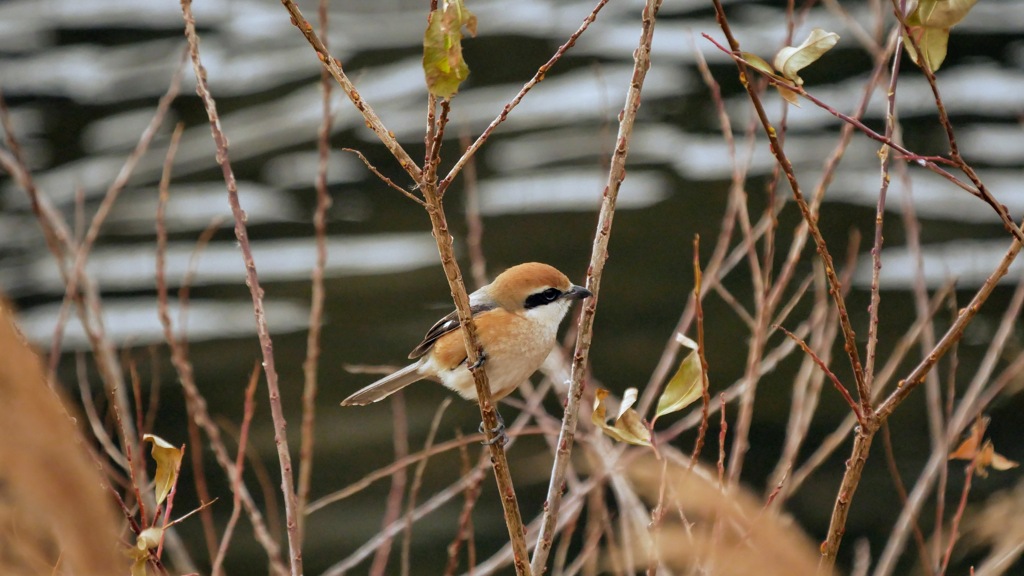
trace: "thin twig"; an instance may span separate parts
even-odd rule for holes
[[[332,123],[331,108],[331,79],[326,70],[321,70],[321,122],[318,131],[318,166],[315,180],[316,206],[313,219],[316,241],[316,259],[311,275],[311,298],[305,358],[303,365],[303,402],[300,449],[296,496],[298,542],[304,542],[306,509],[308,503],[313,464],[313,454],[315,439],[316,400],[318,391],[318,370],[321,351],[321,329],[323,321],[325,296],[324,275],[327,259],[327,213],[331,205],[327,179],[330,149],[330,135]],[[321,35],[327,47],[328,13],[328,0],[320,0],[318,14]]]
[[[424,458],[417,465],[414,471],[413,479],[409,492],[405,515],[406,523],[403,533],[401,555],[401,574],[406,575],[410,574],[411,560],[412,516],[419,493],[423,483],[423,477],[429,459]],[[424,451],[428,450],[433,444],[444,413],[452,401],[452,397],[448,396],[442,402],[437,409],[431,422],[427,437],[424,443]]]
[[[604,265],[608,257],[608,246],[618,193],[626,174],[625,165],[644,81],[651,64],[650,55],[657,12],[661,5],[661,0],[647,0],[642,13],[642,28],[637,48],[634,53],[634,67],[624,106],[620,114],[619,128],[596,228],[587,278],[587,287],[593,294],[584,307],[578,325],[579,329],[572,365],[571,380],[559,434],[558,446],[549,481],[541,524],[531,565],[532,571],[539,575],[545,571],[557,521],[566,471],[570,459],[584,387],[584,376],[589,356],[594,320]]]
[[[695,466],[702,450],[706,433],[708,428],[708,420],[710,399],[709,388],[708,365],[706,358],[704,331],[704,317],[701,299],[702,278],[699,253],[700,238],[699,234],[694,236],[693,245],[693,260],[694,280],[693,297],[696,308],[697,340],[698,345],[697,352],[701,366],[702,394],[701,419],[690,462],[691,469]]]
[[[372,165],[362,152],[358,150],[350,148],[342,148],[343,151],[350,152],[357,155],[367,168],[377,177],[391,188],[396,190],[415,202],[425,207],[424,201],[407,190],[396,184],[390,179],[379,172],[377,168]]]
[[[401,390],[389,397],[392,410],[393,445],[395,460],[399,460],[407,456],[409,452],[409,437],[405,398]],[[386,527],[397,520],[401,515],[402,504],[408,479],[407,471],[403,468],[395,471],[391,476],[391,485],[385,501],[384,516],[382,520],[382,528]],[[390,537],[385,539],[377,549],[368,571],[369,576],[383,576],[386,572],[393,539]]]
[[[281,489],[284,497],[292,576],[302,575],[302,555],[298,540],[292,465],[289,452],[272,343],[263,308],[263,291],[260,285],[248,238],[245,214],[239,202],[236,180],[228,158],[228,147],[227,140],[221,129],[215,103],[207,87],[207,75],[199,56],[199,40],[191,7],[191,0],[181,0],[185,25],[185,32],[196,80],[196,90],[204,104],[210,124],[212,136],[217,148],[217,159],[220,164],[227,189],[229,202],[235,221],[235,232],[246,268],[246,281],[252,297],[254,313],[267,384],[282,482]]]
[[[858,421],[863,425],[865,424],[863,416],[856,402],[845,387],[827,365],[804,341],[782,326],[775,326],[780,330],[796,342],[806,354],[810,356],[819,367],[827,376],[832,382],[834,386],[850,407]]]
[[[458,565],[458,557],[462,544],[466,542],[467,552],[467,566],[470,574],[476,564],[472,514],[481,491],[482,475],[477,475],[478,481],[465,488],[463,506],[459,516],[458,527],[456,534],[447,548],[448,559],[443,576],[453,576]],[[460,452],[461,472],[463,476],[468,475],[471,471],[471,467],[467,447],[463,445],[459,447]],[[461,439],[461,432],[457,431],[457,439]]]
[[[505,121],[510,112],[518,105],[526,94],[537,84],[543,80],[551,67],[561,59],[565,52],[574,46],[576,41],[596,19],[597,15],[609,0],[599,0],[596,6],[585,18],[582,24],[554,54],[519,91],[513,99],[506,104],[500,113],[465,151],[450,171],[438,184],[439,193],[443,195],[445,191],[465,165],[485,142],[497,126]]]
[[[372,108],[360,95],[355,86],[344,72],[340,61],[330,55],[327,47],[316,33],[312,24],[306,20],[293,0],[282,0],[282,3],[291,16],[291,21],[302,33],[315,51],[319,59],[326,69],[342,88],[345,93],[365,119],[366,126],[370,128],[398,161],[400,166],[407,172],[414,182],[419,183],[423,175],[420,168],[396,139],[394,133],[388,130]]]
[[[235,477],[231,480],[233,497],[232,510],[229,520],[222,535],[211,572],[215,576],[223,574],[223,563],[226,557],[227,550],[242,509],[241,502],[241,492],[242,475],[244,468],[245,456],[251,422],[255,412],[255,394],[259,380],[260,371],[257,365],[253,371],[245,391],[243,418],[239,434],[239,439],[234,468]]]

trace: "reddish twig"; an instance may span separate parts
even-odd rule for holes
[[[400,460],[408,455],[409,447],[408,419],[404,394],[400,391],[390,396],[392,410],[393,446],[395,460]],[[401,515],[402,503],[408,479],[408,474],[405,468],[396,470],[391,476],[391,485],[385,499],[384,516],[382,520],[382,529],[396,521]],[[392,536],[384,539],[377,549],[367,573],[372,576],[383,576],[386,572],[393,540]]]
[[[243,419],[240,429],[234,468],[234,476],[231,480],[233,497],[232,510],[229,520],[222,534],[211,572],[215,576],[223,574],[223,563],[238,520],[242,509],[241,502],[241,494],[242,474],[244,470],[245,455],[248,442],[250,425],[255,412],[255,393],[258,385],[260,372],[258,364],[253,371],[245,391]]]
[[[542,81],[552,66],[559,61],[566,52],[575,45],[576,41],[596,19],[597,15],[609,0],[599,0],[596,6],[585,18],[582,24],[554,54],[519,91],[513,99],[506,104],[500,113],[465,151],[450,171],[438,184],[439,192],[442,196],[456,176],[486,141],[497,126],[502,123],[523,98],[534,86]]]
[[[372,108],[360,95],[354,85],[344,72],[340,61],[330,55],[327,47],[316,33],[312,24],[307,21],[293,0],[282,0],[282,3],[291,16],[291,22],[300,30],[316,53],[318,58],[325,68],[338,83],[365,120],[366,126],[372,130],[398,161],[401,167],[407,172],[414,182],[421,182],[423,174],[420,168],[399,143],[392,132],[388,130]]]
[[[466,227],[466,243],[468,255],[470,262],[470,271],[475,287],[479,288],[488,283],[486,271],[486,260],[483,250],[483,222],[480,212],[478,182],[475,158],[466,163],[463,174],[465,201]],[[463,133],[460,137],[463,155],[469,144],[469,136]]]
[[[954,546],[959,537],[959,526],[961,522],[965,511],[969,493],[972,485],[972,481],[978,466],[977,458],[969,463],[965,471],[965,480],[958,507],[950,525],[948,542],[942,562],[937,574],[941,576],[945,575],[948,569],[950,560]]]
[[[401,561],[401,573],[406,576],[411,573],[411,551],[412,529],[412,517],[418,496],[423,483],[423,478],[429,458],[423,458],[417,465],[414,471],[413,479],[409,492],[405,515],[406,523],[402,538]],[[427,437],[424,443],[424,451],[428,450],[433,444],[444,413],[452,401],[452,397],[448,396],[442,402],[437,409],[431,422]]]
[[[827,365],[804,341],[782,326],[776,325],[775,327],[797,343],[806,354],[810,356],[819,367],[828,377],[832,382],[834,386],[850,407],[859,422],[862,426],[866,424],[857,402],[852,397],[849,392],[834,373],[829,369]]]
[[[464,502],[459,517],[457,533],[447,548],[448,559],[443,576],[453,576],[458,565],[458,558],[461,547],[465,541],[467,548],[467,566],[471,573],[476,563],[472,514],[481,491],[481,483],[483,479],[481,474],[479,481],[466,487],[464,493]],[[471,469],[468,453],[465,444],[460,449],[460,459],[463,477],[471,473]],[[461,433],[457,432],[457,439],[461,439]]]
[[[239,201],[235,177],[229,161],[227,140],[221,129],[215,103],[208,89],[206,81],[207,76],[199,55],[199,40],[191,7],[191,0],[181,0],[185,25],[185,31],[196,79],[196,90],[206,110],[228,194],[228,199],[235,221],[235,232],[246,268],[246,281],[252,297],[253,309],[267,383],[282,481],[281,490],[284,497],[292,576],[302,575],[302,555],[298,540],[292,465],[289,452],[272,343],[263,308],[263,291],[260,285],[250,246],[244,212]]]
[[[311,275],[311,301],[305,359],[303,365],[303,402],[299,464],[296,493],[297,523],[298,541],[303,543],[305,531],[305,510],[308,502],[313,463],[315,432],[316,401],[318,389],[318,370],[321,351],[321,328],[323,320],[325,296],[324,283],[324,271],[327,260],[327,213],[331,205],[327,179],[330,148],[331,116],[331,78],[324,68],[321,72],[321,122],[318,131],[318,168],[315,180],[316,206],[313,219],[316,241],[316,259]],[[328,0],[320,0],[318,11],[320,33],[324,38],[324,45],[327,46],[328,13]]]
[[[695,466],[703,447],[705,437],[708,427],[708,421],[710,398],[709,389],[708,366],[706,356],[704,334],[704,319],[703,308],[701,304],[701,297],[702,277],[699,253],[700,237],[698,233],[694,236],[693,247],[693,257],[694,285],[693,292],[696,314],[698,353],[701,365],[702,387],[702,395],[701,420],[698,429],[698,434],[691,457],[690,468]]]
[[[425,208],[426,205],[424,201],[400,186],[396,184],[377,170],[361,152],[355,149],[347,148],[342,148],[343,151],[350,152],[358,156],[359,158],[370,171],[382,181],[390,187],[396,190]]]
[[[556,453],[548,486],[543,515],[531,566],[532,571],[538,575],[544,572],[552,543],[562,495],[562,487],[572,450],[584,384],[584,379],[593,333],[593,326],[604,265],[608,257],[608,246],[618,193],[626,174],[625,165],[644,81],[650,66],[650,55],[657,12],[661,5],[661,0],[647,0],[642,13],[642,28],[637,48],[634,53],[634,65],[632,77],[621,113],[618,132],[596,227],[587,279],[587,287],[593,294],[584,307],[578,324],[579,328],[572,364],[571,380],[563,415]]]

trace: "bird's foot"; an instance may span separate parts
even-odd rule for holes
[[[480,442],[485,445],[491,445],[497,443],[501,448],[508,444],[509,440],[504,422],[500,412],[495,412],[497,419],[497,426],[490,431],[494,435],[488,440]],[[478,430],[483,434],[485,430],[485,423],[481,422]]]
[[[486,364],[487,358],[487,354],[481,349],[479,352],[478,359],[473,363],[467,366],[472,373]]]

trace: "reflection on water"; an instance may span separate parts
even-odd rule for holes
[[[107,335],[116,347],[137,347],[164,342],[164,331],[157,314],[157,302],[155,298],[125,298],[112,300],[103,304],[103,320]],[[243,300],[232,302],[201,300],[190,300],[187,309],[185,337],[191,342],[202,342],[216,339],[248,337],[252,335],[255,327],[251,303]],[[277,335],[306,329],[308,325],[308,305],[304,302],[266,299],[264,303],[269,327]],[[28,339],[44,350],[48,349],[59,315],[60,304],[47,304],[22,313],[19,324]],[[90,350],[90,342],[77,316],[72,313],[68,318],[62,345],[65,351]],[[176,335],[182,333],[179,325],[180,307],[173,298],[168,307]]]
[[[1008,240],[987,241],[959,240],[955,242],[930,245],[928,250],[922,254],[922,266],[925,283],[929,288],[935,289],[951,281],[961,288],[977,288],[988,278],[1011,246]],[[918,268],[917,257],[906,248],[900,247],[883,250],[883,265],[880,275],[880,282],[884,289],[908,290],[913,287]],[[865,259],[861,261],[854,276],[854,283],[863,288],[869,287],[871,279],[871,262]],[[1018,257],[1010,267],[1006,276],[1000,279],[1001,283],[1020,283],[1023,279],[1024,265]]]
[[[327,246],[329,256],[324,270],[326,277],[397,273],[433,264],[437,256],[436,245],[428,234],[409,233],[363,237],[329,238]],[[236,242],[212,244],[205,248],[193,265],[194,243],[169,243],[166,254],[166,277],[169,288],[179,288],[193,266],[195,270],[192,285],[227,284],[239,285],[245,281],[245,269]],[[99,248],[92,252],[86,266],[87,273],[104,289],[122,291],[153,290],[156,271],[155,245]],[[260,279],[265,282],[303,282],[311,276],[316,255],[309,239],[284,239],[269,241],[253,241],[251,246]],[[57,265],[50,259],[39,259],[28,265],[0,272],[0,277],[7,291],[14,296],[42,293],[63,294],[63,284]]]

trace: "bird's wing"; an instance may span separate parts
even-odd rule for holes
[[[427,353],[438,339],[446,334],[455,330],[460,326],[457,311],[453,311],[440,319],[429,329],[421,342],[412,351],[409,355],[410,359],[418,358]],[[474,317],[481,313],[495,308],[497,306],[492,303],[480,303],[471,305],[471,315]]]

